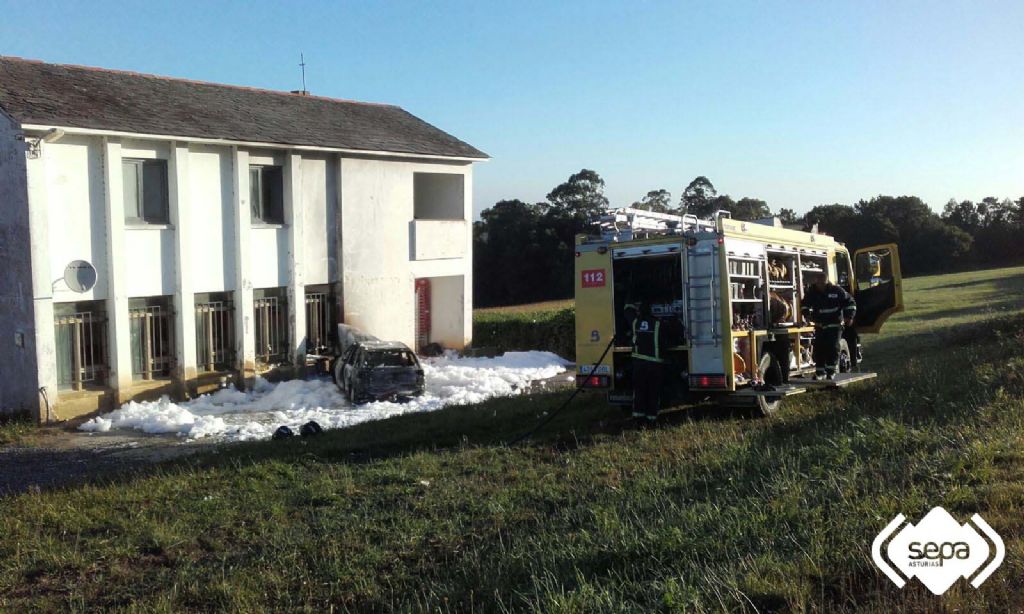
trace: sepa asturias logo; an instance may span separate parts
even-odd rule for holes
[[[976,513],[970,519],[980,532],[968,523],[961,524],[942,507],[935,507],[916,525],[909,523],[897,532],[907,518],[901,513],[875,537],[872,547],[872,557],[876,565],[901,589],[910,578],[916,577],[934,594],[941,595],[961,577],[967,578],[976,589],[999,567],[1005,557],[1005,548],[1000,536]],[[995,551],[990,561],[990,547],[985,537],[994,545]],[[884,557],[882,548],[887,540],[887,546]]]

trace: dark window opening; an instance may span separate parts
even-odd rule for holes
[[[162,160],[122,159],[123,181],[123,196],[126,222],[130,224],[165,224],[169,222],[169,206],[167,168],[167,162]]]
[[[361,366],[370,368],[389,367],[409,367],[417,365],[415,357],[410,352],[402,350],[378,350],[364,352]]]
[[[418,220],[465,220],[465,178],[463,174],[441,173],[414,173],[414,218]]]
[[[250,166],[250,188],[251,222],[259,224],[284,224],[283,197],[283,173],[281,167],[273,166]]]

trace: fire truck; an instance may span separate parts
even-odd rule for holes
[[[859,333],[877,333],[887,318],[904,307],[897,245],[887,243],[853,251],[823,232],[787,229],[775,218],[748,222],[731,219],[728,212],[718,212],[712,221],[627,208],[614,210],[601,217],[597,233],[577,236],[575,250],[576,353],[578,386],[607,392],[610,403],[631,404],[631,337],[626,305],[645,303],[653,315],[680,332],[662,353],[667,361],[662,406],[713,398],[728,406],[749,406],[766,415],[777,411],[784,398],[818,388],[841,387],[877,376],[859,369],[861,350],[855,341],[860,335],[843,334],[838,375],[832,380],[812,380],[814,327],[801,319],[801,299],[811,274],[824,272],[829,280],[854,295],[858,307],[853,328]],[[788,364],[781,364],[780,344],[788,345]]]

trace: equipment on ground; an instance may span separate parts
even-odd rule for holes
[[[303,437],[315,436],[323,433],[323,428],[315,421],[310,421],[300,426],[300,435]]]
[[[577,381],[584,388],[607,391],[611,403],[632,403],[631,361],[626,306],[645,302],[653,315],[684,330],[680,344],[662,350],[667,361],[662,406],[681,401],[713,397],[728,405],[752,405],[765,414],[775,411],[783,398],[812,389],[839,387],[875,376],[869,373],[849,373],[859,353],[853,337],[843,335],[840,373],[832,380],[812,383],[803,377],[813,374],[812,351],[815,326],[801,319],[800,300],[812,276],[820,273],[855,296],[858,307],[854,326],[859,333],[876,333],[889,315],[903,309],[898,249],[891,243],[850,251],[829,235],[786,229],[772,219],[753,222],[730,219],[728,212],[719,212],[710,220],[626,208],[609,211],[598,220],[596,234],[577,236],[575,270]],[[601,356],[610,339],[615,339],[612,350]]]

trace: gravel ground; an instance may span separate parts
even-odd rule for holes
[[[26,445],[11,445],[0,447],[0,497],[35,490],[45,490],[121,476],[129,474],[154,463],[179,457],[210,449],[214,444],[191,443],[184,446],[175,436],[152,436],[139,433],[118,432],[93,434],[71,431],[58,427],[46,427]]]
[[[44,427],[29,437],[27,443],[0,446],[0,497],[36,490],[45,490],[80,484],[95,480],[101,481],[143,471],[148,465],[216,448],[217,443],[190,442],[186,444],[173,435],[150,435],[133,431],[114,431],[103,433],[88,433],[74,430],[78,423],[61,426]],[[573,384],[573,376],[571,371],[546,379],[533,382],[530,388],[534,391],[569,390]]]

